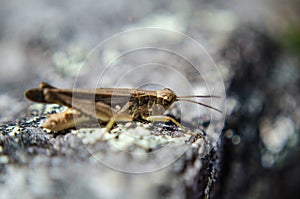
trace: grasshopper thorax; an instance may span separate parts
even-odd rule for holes
[[[161,90],[158,90],[157,92],[157,96],[158,104],[160,104],[164,107],[165,111],[167,109],[176,101],[177,97],[175,93],[170,89],[166,88],[165,88]]]

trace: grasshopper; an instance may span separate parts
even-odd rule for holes
[[[77,89],[58,89],[42,81],[39,88],[28,89],[25,93],[26,98],[34,102],[43,103],[57,104],[65,106],[69,108],[64,112],[49,115],[47,119],[42,123],[42,127],[55,131],[58,131],[74,127],[78,124],[81,124],[87,122],[93,118],[107,123],[106,128],[107,131],[111,130],[115,122],[121,121],[126,122],[126,121],[141,120],[151,122],[155,121],[162,122],[172,122],[184,130],[184,127],[172,117],[162,115],[174,102],[179,101],[194,103],[201,105],[222,113],[220,110],[209,105],[205,104],[189,99],[190,98],[217,98],[220,96],[206,95],[184,96],[177,96],[171,89],[165,88],[161,90],[144,90],[138,89],[116,88]]]

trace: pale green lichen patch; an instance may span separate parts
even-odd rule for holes
[[[54,113],[61,112],[67,110],[67,107],[62,106],[55,104],[45,104],[35,103],[30,106],[29,105],[28,111],[29,115],[34,116],[41,116]],[[34,117],[30,118],[27,118],[27,121],[31,121],[33,119],[37,119]]]
[[[7,164],[9,160],[8,156],[4,155],[1,155],[0,158],[0,164]]]
[[[173,137],[169,135],[161,135],[153,134],[153,131],[143,127],[141,122],[134,128],[125,128],[129,125],[121,125],[120,126],[107,133],[105,128],[82,128],[77,130],[73,130],[72,133],[78,136],[82,140],[83,144],[88,145],[96,144],[99,142],[106,142],[113,150],[117,151],[121,150],[122,151],[129,151],[133,152],[141,149],[144,151],[155,150],[171,144],[178,145],[183,145],[187,143],[192,135],[182,134],[182,137]]]

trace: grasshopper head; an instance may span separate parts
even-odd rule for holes
[[[164,89],[157,91],[157,93],[158,103],[162,105],[165,109],[165,110],[169,108],[176,100],[177,96],[176,95],[171,89],[165,88]]]

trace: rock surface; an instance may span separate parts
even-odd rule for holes
[[[299,134],[300,124],[299,87],[300,82],[299,39],[299,4],[292,1],[286,1],[284,5],[279,1],[216,1],[208,3],[204,1],[131,1],[131,4],[120,0],[99,3],[95,0],[81,1],[63,1],[57,2],[28,0],[26,5],[16,1],[2,1],[0,8],[0,198],[181,198],[299,198]],[[50,132],[40,127],[40,122],[50,113],[64,111],[64,106],[32,104],[25,100],[23,94],[25,90],[36,86],[43,80],[60,88],[87,87],[96,85],[135,86],[141,82],[153,82],[172,85],[183,95],[192,89],[179,78],[185,77],[197,93],[211,91],[206,85],[219,89],[218,74],[209,71],[212,65],[204,52],[209,53],[216,64],[224,82],[227,96],[225,125],[220,140],[209,127],[223,127],[223,123],[211,120],[206,109],[201,109],[204,114],[195,119],[193,113],[196,106],[186,108],[187,112],[180,106],[173,109],[168,114],[190,127],[197,126],[194,130],[199,136],[184,133],[171,124],[146,124],[137,122],[117,124],[110,134],[104,132],[102,126],[66,130],[58,133]],[[139,27],[156,27],[174,30],[185,33],[200,43],[203,48],[199,50],[188,42],[166,42],[177,38],[175,33],[161,40],[147,34],[137,37],[129,37],[94,51],[83,67],[82,63],[94,47],[117,33]],[[124,48],[155,40],[160,44],[167,44],[182,52],[175,55],[166,51],[139,51],[118,57]],[[165,68],[151,65],[144,71],[136,69],[129,74],[131,67],[152,62],[174,67],[180,74]],[[98,63],[101,67],[112,66],[101,79],[93,63]],[[190,60],[200,60],[201,69],[209,72],[200,74],[191,65]]]

